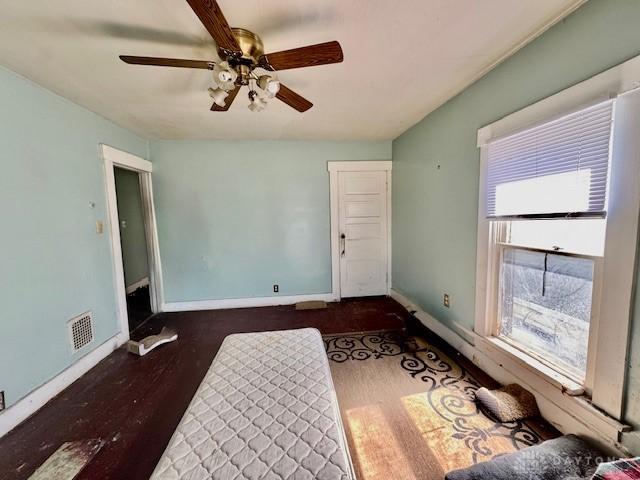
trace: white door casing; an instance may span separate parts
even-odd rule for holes
[[[151,162],[131,154],[106,145],[100,144],[100,152],[104,162],[108,217],[108,231],[111,242],[114,277],[114,287],[116,294],[117,314],[120,327],[120,334],[124,341],[129,340],[129,331],[124,274],[115,183],[114,167],[130,170],[139,174],[146,240],[149,265],[150,295],[152,313],[160,312],[164,302],[161,264],[160,259],[151,174],[152,170]]]
[[[390,286],[390,180],[391,161],[357,162],[329,162],[331,198],[332,268],[333,294],[335,298],[380,295],[388,295]]]

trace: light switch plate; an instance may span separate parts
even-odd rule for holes
[[[104,230],[104,226],[102,221],[96,221],[96,233],[98,234],[102,234]]]

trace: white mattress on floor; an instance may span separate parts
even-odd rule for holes
[[[354,478],[327,358],[320,333],[315,328],[229,335],[224,341],[167,447],[153,474],[151,479],[226,480],[237,479],[350,480]]]

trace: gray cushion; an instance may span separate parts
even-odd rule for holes
[[[468,468],[452,471],[445,476],[445,480],[560,480],[589,479],[594,472],[598,461],[602,460],[603,454],[599,450],[595,449],[575,435],[567,435],[512,453],[499,456],[490,461],[479,463]]]

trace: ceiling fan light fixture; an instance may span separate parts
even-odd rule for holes
[[[274,98],[280,90],[280,83],[278,79],[272,76],[268,75],[263,75],[258,78],[258,85],[266,94],[270,98]]]
[[[215,65],[213,69],[213,78],[216,85],[220,88],[227,90],[231,90],[234,86],[238,75],[236,71],[230,66],[228,62],[224,61]]]
[[[250,111],[256,113],[261,111],[265,108],[257,104],[257,102],[251,102],[248,107]]]
[[[228,92],[229,91],[233,90],[235,87],[236,86],[234,82],[229,82],[225,83],[221,83],[217,84],[217,87]]]
[[[215,104],[221,107],[225,107],[225,101],[229,94],[227,91],[221,88],[209,88],[208,91],[210,96],[213,100]]]
[[[250,102],[248,106],[249,110],[253,112],[260,112],[266,108],[267,103],[263,96],[259,95],[259,93],[252,89],[249,93],[249,98]]]

